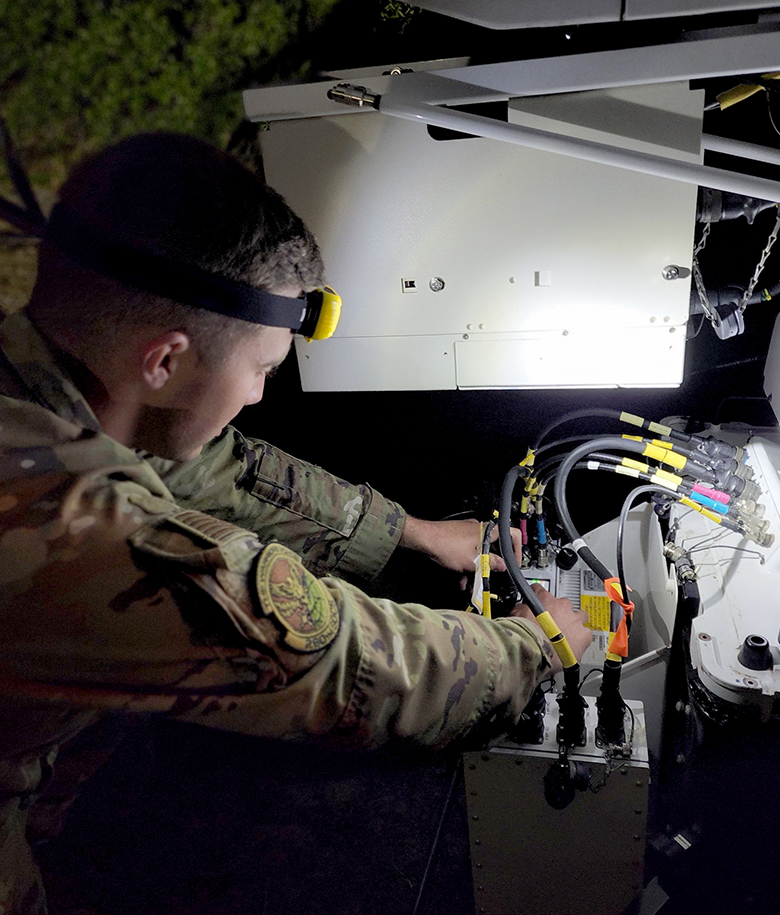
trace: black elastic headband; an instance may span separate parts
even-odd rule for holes
[[[45,238],[51,241],[77,264],[145,291],[189,305],[253,323],[300,330],[306,316],[307,300],[305,294],[298,298],[275,295],[246,284],[224,278],[200,269],[108,238],[97,228],[67,206],[58,203],[53,209],[46,227]]]

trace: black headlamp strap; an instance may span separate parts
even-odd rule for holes
[[[58,203],[53,209],[46,227],[45,237],[53,242],[75,263],[145,291],[189,305],[253,323],[288,328],[298,332],[305,321],[308,304],[306,295],[296,298],[275,295],[240,282],[230,280],[189,265],[106,238],[99,230],[67,206]]]

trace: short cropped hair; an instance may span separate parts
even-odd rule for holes
[[[168,133],[149,133],[123,140],[78,164],[60,190],[59,202],[115,241],[272,292],[296,286],[308,292],[324,283],[322,259],[314,236],[278,193],[233,157],[194,137]],[[260,332],[255,324],[163,298],[74,263],[48,239],[40,249],[38,278],[30,303],[30,315],[51,333],[66,340],[78,356],[94,363],[118,336],[143,326],[162,326],[187,333],[200,357],[220,360],[238,338]]]

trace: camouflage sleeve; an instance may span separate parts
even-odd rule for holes
[[[353,485],[312,464],[299,460],[263,441],[247,438],[229,426],[218,438],[207,444],[198,460],[180,464],[150,456],[145,458],[159,474],[180,505],[205,512],[255,532],[262,541],[278,540],[300,555],[307,567],[319,575],[334,573],[342,577],[369,580],[381,571],[400,539],[405,520],[404,510],[367,485]]]
[[[50,473],[15,482],[12,491],[0,492],[0,675],[1,693],[56,706],[160,712],[195,722],[251,734],[287,738],[320,736],[339,743],[372,746],[407,740],[426,746],[441,746],[491,716],[516,721],[546,665],[537,636],[522,619],[492,622],[468,615],[373,600],[342,580],[316,578],[289,549],[279,544],[263,546],[252,533],[204,514],[182,509],[113,471],[79,476]]]

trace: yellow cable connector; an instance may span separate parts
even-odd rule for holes
[[[620,460],[624,466],[631,468],[640,472],[650,473],[651,469],[650,465],[643,463],[632,458],[625,457]]]
[[[646,420],[639,416],[625,412],[621,412],[620,416],[620,420],[629,424],[637,426],[641,428],[645,428],[649,431],[660,435],[669,436],[672,431],[670,427],[654,422]]]
[[[659,462],[668,464],[677,469],[683,469],[687,464],[687,458],[673,451],[649,443],[645,448],[643,455]]]
[[[722,524],[723,520],[723,516],[713,512],[700,504],[686,497],[682,497],[680,500],[681,503],[695,510],[715,523]]]
[[[660,468],[654,470],[654,483],[656,478],[669,484],[673,485],[676,489],[683,483],[683,477]]]
[[[547,610],[535,617],[535,618],[552,645],[561,661],[564,668],[574,667],[578,662],[577,659],[564,635],[551,615]]]
[[[640,472],[649,473],[654,477],[653,482],[658,482],[662,485],[671,485],[678,488],[683,481],[683,478],[666,470],[648,465],[632,458],[625,457],[620,460],[624,466],[632,468]],[[672,463],[672,460],[666,460],[667,463]],[[684,462],[687,463],[687,458]],[[675,462],[674,466],[677,466]]]
[[[721,110],[739,102],[755,94],[760,91],[765,91],[764,87],[754,85],[740,84],[717,95],[716,99]],[[762,78],[775,80],[780,78],[780,72],[762,74]]]

